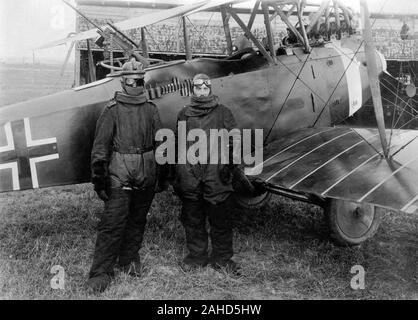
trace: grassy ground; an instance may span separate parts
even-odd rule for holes
[[[243,215],[236,223],[234,243],[235,259],[242,265],[243,277],[237,278],[206,268],[186,274],[178,266],[185,253],[184,232],[177,218],[179,211],[179,201],[171,192],[165,192],[156,196],[149,215],[145,238],[141,254],[143,262],[143,276],[139,279],[133,279],[119,272],[109,290],[98,296],[87,296],[82,288],[91,263],[98,215],[102,209],[102,204],[96,197],[90,185],[73,186],[0,194],[0,299],[77,299],[92,298],[115,299],[355,299],[418,299],[418,239],[417,235],[418,223],[416,216],[387,213],[377,235],[358,248],[344,248],[336,246],[330,241],[322,210],[317,207],[276,197],[266,209]],[[350,288],[351,266],[361,264],[366,269],[365,290],[354,290]],[[53,265],[61,265],[66,271],[65,290],[53,290],[50,286],[51,275],[50,270]]]
[[[100,296],[87,296],[82,288],[91,264],[95,238],[95,230],[103,204],[96,197],[90,185],[80,185],[0,194],[0,299],[77,299],[82,298],[123,299],[332,299],[418,299],[418,217],[412,215],[388,213],[384,218],[377,235],[358,248],[344,248],[335,246],[329,239],[328,229],[320,208],[274,196],[272,203],[265,210],[244,214],[237,209],[234,245],[235,258],[242,266],[243,274],[242,278],[234,278],[207,268],[191,273],[184,273],[178,265],[185,253],[184,232],[177,218],[180,204],[177,198],[168,192],[157,195],[150,212],[143,246],[141,253],[144,268],[142,279],[133,279],[118,273],[109,290]],[[0,65],[0,106],[52,93],[71,86],[72,80],[71,75],[59,79],[59,67],[43,66],[20,66]],[[350,286],[351,274],[349,269],[358,263],[366,269],[366,290],[352,290]],[[50,288],[51,268],[55,265],[61,265],[66,271],[65,290],[54,290]]]

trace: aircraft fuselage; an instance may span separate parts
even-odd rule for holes
[[[246,58],[234,60],[200,59],[174,63],[152,68],[146,74],[147,89],[158,88],[162,95],[152,101],[158,106],[164,126],[174,128],[178,111],[191,100],[187,94],[180,94],[180,82],[192,79],[196,73],[207,73],[212,79],[212,89],[222,103],[231,109],[240,128],[263,129],[265,135],[271,131],[268,142],[286,133],[309,126],[328,126],[339,123],[357,111],[370,96],[367,74],[363,53],[358,53],[353,59],[356,42],[342,46],[331,44],[316,48],[308,55],[300,48],[294,47],[291,55],[279,55],[277,65],[271,66],[262,55],[255,53]],[[119,79],[108,78],[87,85],[44,97],[0,108],[0,192],[88,182],[90,178],[90,154],[97,119],[106,104],[120,88]],[[380,67],[384,70],[384,62],[377,53],[377,59],[381,60]]]

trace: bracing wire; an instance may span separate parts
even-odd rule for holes
[[[360,49],[364,42],[364,39],[360,44],[353,56],[354,57],[350,58],[350,62],[346,69],[344,71],[340,79],[329,97],[326,102],[315,90],[314,90],[304,81],[298,76],[301,74],[297,75],[288,67],[288,66],[278,59],[278,62],[284,66],[290,73],[296,77],[295,81],[296,80],[299,80],[306,87],[316,96],[324,103],[324,107],[322,109],[313,126],[315,125],[325,108],[335,92],[339,85],[341,81],[351,64],[354,60],[356,55]],[[388,1],[389,0],[386,0],[383,4],[380,9],[381,13]],[[266,137],[265,141],[266,141],[274,125],[273,126]],[[377,19],[376,17],[373,22],[372,26],[374,25]],[[277,121],[277,116],[276,119],[274,123]]]
[[[399,115],[395,123],[395,117],[396,113],[394,109],[392,118],[392,122],[389,141],[389,147],[390,145],[392,140],[393,134],[393,132],[401,118],[406,110],[406,106],[409,106],[409,100],[408,102],[404,108],[401,108],[402,110]],[[390,92],[394,94],[395,94],[395,103],[393,103],[395,107],[398,107],[398,99],[400,99],[399,95],[400,85],[401,83],[396,79],[397,80],[396,93]],[[402,59],[400,63],[399,74],[403,73],[404,67]],[[409,123],[416,118],[412,113],[406,112],[412,116],[412,119],[406,123]],[[388,23],[391,31],[394,31],[389,19]],[[411,106],[410,105],[411,111],[415,109]],[[410,63],[408,63],[409,69],[411,69],[410,67]],[[379,82],[383,85],[382,81]]]
[[[390,93],[395,94],[397,93],[394,92],[387,86],[381,81],[380,80],[380,84],[390,92]],[[400,97],[399,96],[399,100],[404,103],[406,103],[404,104],[412,109],[414,109],[412,105],[411,105]]]
[[[364,42],[364,38],[355,52],[348,65],[344,71],[342,75],[334,88],[327,101],[321,110],[319,114],[315,120],[312,126],[315,126],[317,122],[318,121],[333,95],[341,82],[341,81],[346,73],[350,67],[360,49]],[[383,10],[388,0],[385,0],[385,1],[381,7],[379,12],[380,14]],[[377,19],[378,18],[375,18],[371,26],[372,27],[373,27]]]
[[[335,92],[338,88],[338,87],[352,63],[356,57],[357,54],[360,49],[362,44],[363,44],[364,40],[363,40],[360,45],[357,49],[350,61],[347,67],[344,71],[337,83],[335,87],[333,89],[329,97],[325,103],[317,117],[314,122],[312,126],[314,127],[324,111]]]
[[[162,52],[161,51],[161,49],[159,43],[156,41],[155,40],[151,33],[148,29],[148,28],[145,27],[145,30],[150,37],[153,43],[157,45],[158,51]]]
[[[198,42],[199,40],[202,44],[202,38],[204,42],[205,41],[207,40],[202,36],[208,27],[210,23],[212,18],[213,18],[214,12],[213,12],[206,26],[204,27],[203,31],[199,31],[195,25],[193,23],[187,15],[187,19],[194,29],[197,34],[198,38]]]
[[[264,142],[265,144],[272,131],[287,101],[289,97],[292,92],[295,85],[300,76],[300,75],[304,68],[311,54],[311,51],[307,56],[294,81],[283,103],[277,115],[276,116],[274,121],[271,127],[264,140]]]

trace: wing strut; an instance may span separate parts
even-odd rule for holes
[[[190,41],[188,33],[188,31],[186,23],[186,17],[184,16],[181,17],[182,21],[183,34],[184,40],[184,44],[185,50],[186,60],[191,60],[192,58],[192,56],[190,46]]]
[[[149,57],[148,49],[146,39],[145,31],[145,27],[142,27],[140,28],[141,32],[141,45],[143,56],[148,59]]]
[[[385,127],[382,103],[381,96],[380,85],[378,77],[377,64],[376,65],[374,45],[372,38],[371,24],[370,23],[368,6],[366,0],[362,0],[360,1],[364,14],[364,31],[365,53],[366,58],[368,75],[371,89],[375,114],[379,132],[381,142],[383,151],[385,158],[389,157],[388,156],[388,147],[386,138]]]
[[[238,24],[245,33],[245,34],[257,47],[263,55],[268,61],[271,65],[275,65],[275,61],[258,40],[251,32],[247,27],[247,26],[230,7],[225,7],[226,10],[231,16]]]
[[[231,33],[229,25],[229,22],[230,16],[226,11],[224,7],[221,7],[221,11],[223,26],[226,40],[227,46],[227,54],[230,55],[232,54],[232,42]]]

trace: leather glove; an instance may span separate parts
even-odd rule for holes
[[[108,201],[109,199],[109,198],[105,190],[101,189],[103,190],[96,190],[96,192],[99,198],[103,201]]]
[[[237,191],[237,192],[245,195],[250,196],[254,193],[254,188],[248,177],[245,175],[244,171],[241,167],[237,166],[235,166],[232,172],[233,177],[232,181],[232,185],[235,191]]]
[[[92,164],[92,176],[91,180],[94,186],[94,190],[99,194],[99,191],[107,189],[106,188],[106,179],[108,175],[107,170],[106,162],[102,161],[98,161]]]
[[[233,169],[233,165],[224,165],[219,172],[219,176],[222,183],[224,184],[228,184],[232,182],[233,175],[232,174]]]
[[[251,178],[249,179],[254,189],[254,193],[253,191],[254,196],[259,196],[266,192],[265,183],[262,179],[258,178]]]

